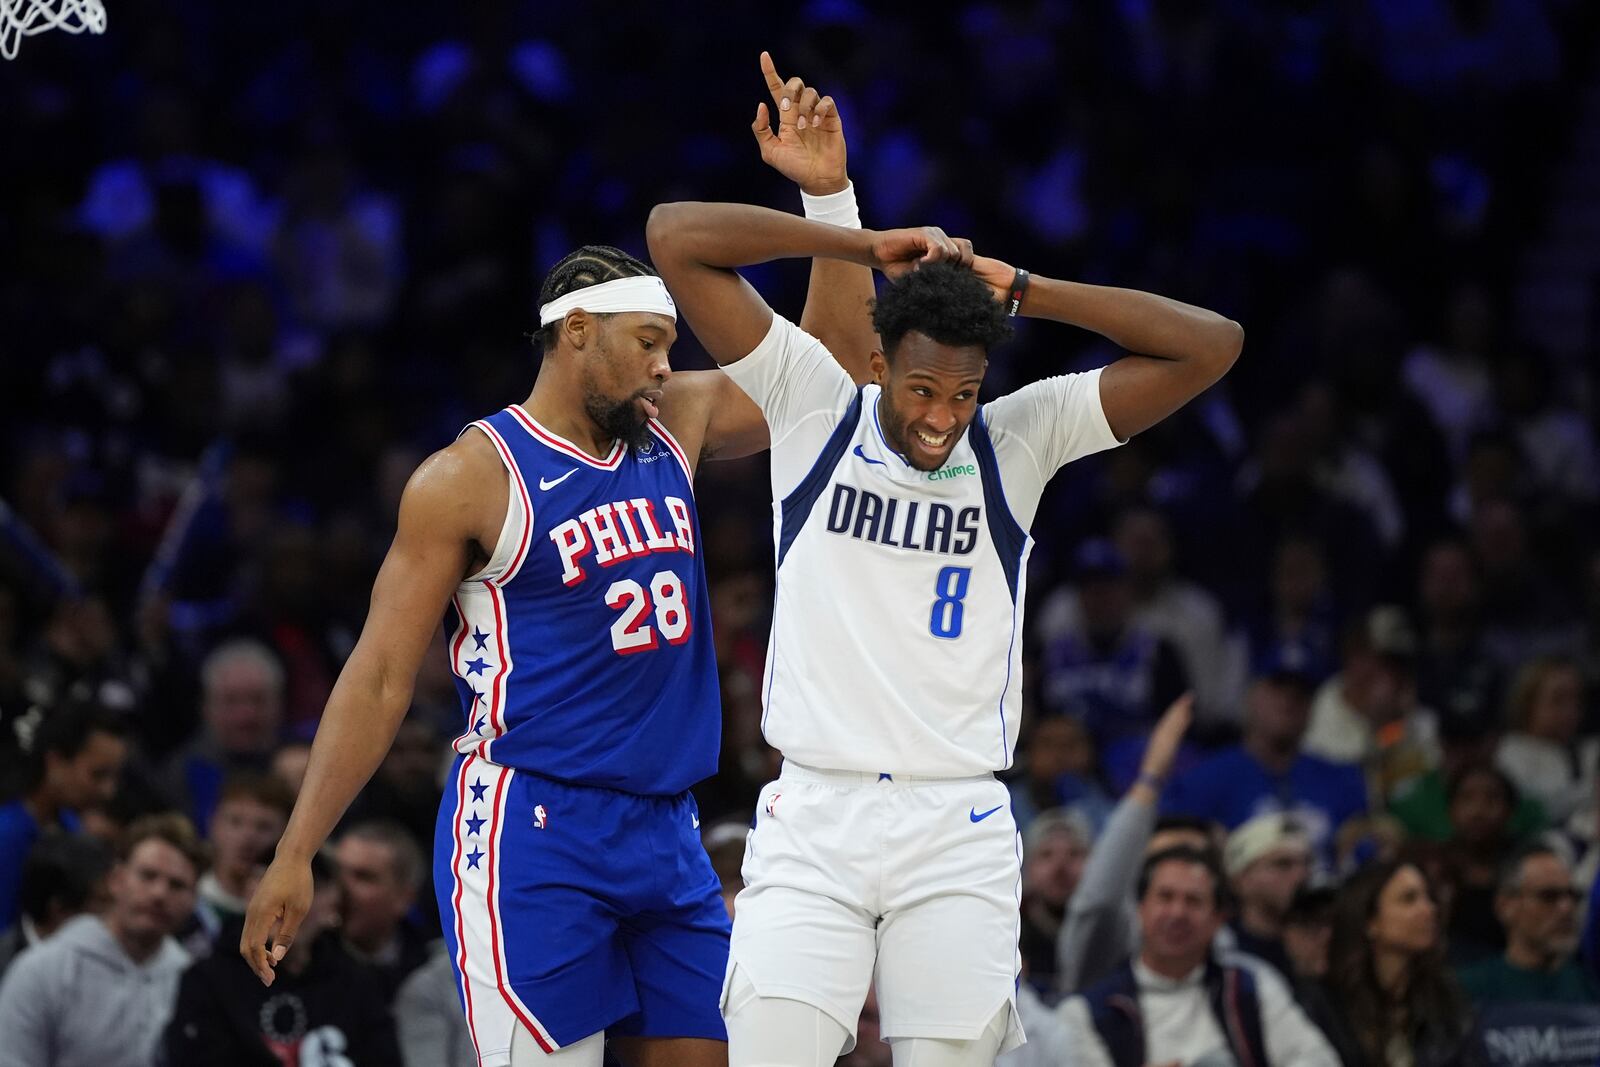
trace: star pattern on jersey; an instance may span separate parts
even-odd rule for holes
[[[473,810],[464,820],[469,836],[481,836],[481,832],[486,819]],[[480,777],[475,779],[469,787],[473,794],[471,803],[484,802],[487,786]],[[475,842],[473,852],[465,854],[470,869],[479,869],[479,864],[484,855]],[[474,730],[480,729],[485,722],[481,718]]]
[[[474,651],[480,651],[485,650],[487,641],[493,633],[486,633],[475,627],[474,631],[471,635],[475,643],[475,647]]]
[[[475,705],[483,702],[484,696],[485,694],[475,689],[469,689],[474,699],[474,703]]]
[[[473,733],[481,734],[486,724],[486,717],[480,717],[473,726]]]
[[[468,661],[464,664],[467,670],[467,675],[477,674],[481,675],[488,666],[487,662],[481,657],[471,661]]]

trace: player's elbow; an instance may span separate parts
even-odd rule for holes
[[[1241,325],[1233,320],[1219,317],[1219,321],[1213,331],[1213,335],[1206,347],[1205,361],[1211,371],[1211,381],[1219,379],[1229,371],[1237,360],[1242,350],[1244,342],[1244,331]]]
[[[695,205],[687,202],[661,203],[652,209],[646,224],[646,242],[653,261],[660,270],[666,262],[683,255],[685,243],[692,226]]]

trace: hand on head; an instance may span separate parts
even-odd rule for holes
[[[971,266],[972,271],[993,293],[996,300],[1005,303],[1009,298],[1009,290],[1017,270],[1010,264],[1000,260],[975,254]]]
[[[972,242],[961,238],[951,238],[940,228],[930,226],[878,231],[872,246],[877,268],[890,278],[898,278],[926,263],[947,262],[970,270],[973,264]]]

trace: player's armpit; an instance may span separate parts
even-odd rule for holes
[[[875,296],[871,269],[843,261],[823,258],[813,260],[806,304],[799,326],[821,341],[858,386],[872,381],[871,354],[881,346],[871,318],[871,304]]]
[[[1124,441],[1161,421],[1215,383],[1230,369],[1242,349],[1244,335],[1240,325],[1215,312],[1152,293],[1059,280],[1034,275],[1021,301],[1020,314],[1072,324],[1098,333],[1131,354],[1105,368],[1099,379],[1101,404],[1107,423],[1117,439]],[[987,282],[993,288],[1005,270],[1000,261],[986,261]]]
[[[678,372],[672,376],[661,405],[661,420],[689,454],[692,466],[705,459],[735,459],[751,455],[770,447],[770,435],[767,423],[758,405],[723,372],[718,370]]]
[[[1129,355],[1105,367],[1099,381],[1101,403],[1107,423],[1118,440],[1124,441],[1164,420],[1219,380],[1231,365],[1237,349],[1228,356],[1208,359],[1174,360],[1141,355]]]

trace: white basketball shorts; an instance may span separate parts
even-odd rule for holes
[[[1003,1005],[1011,1006],[1004,1051],[1024,1042],[1015,1007],[1019,967],[1021,845],[1004,786],[991,776],[934,779],[809,769],[787,761],[779,778],[763,789],[743,862],[744,889],[737,896],[728,974],[739,967],[761,996],[798,1000],[821,1009],[854,1034],[870,982],[876,984],[883,1038],[977,1039]]]

